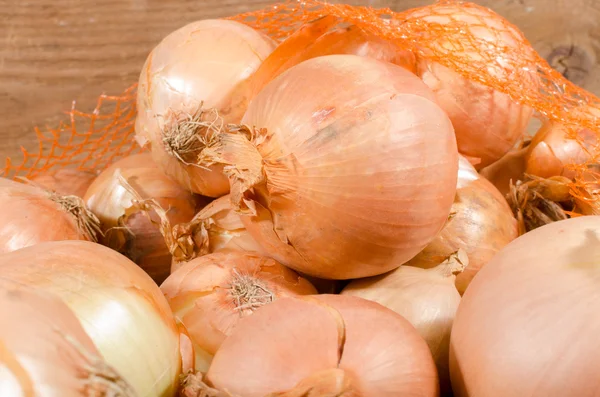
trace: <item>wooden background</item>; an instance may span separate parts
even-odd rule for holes
[[[149,51],[169,32],[193,20],[226,16],[265,7],[274,2],[267,0],[0,0],[0,158],[16,152],[21,145],[32,147],[35,143],[34,126],[55,126],[64,116],[63,111],[69,109],[74,99],[79,109],[92,110],[99,93],[117,94],[137,80],[139,71]],[[566,69],[570,77],[594,92],[600,93],[600,70],[596,64],[596,55],[600,53],[599,38],[600,2],[589,0],[473,0],[496,10],[519,26],[537,49],[545,56],[552,54],[550,61],[562,70]],[[435,0],[350,0],[349,3],[402,10],[430,3]]]

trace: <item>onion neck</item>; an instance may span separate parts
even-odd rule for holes
[[[443,262],[433,269],[445,278],[455,278],[455,276],[463,272],[468,265],[469,261],[468,257],[466,253],[463,249],[459,249],[459,250],[453,253]]]

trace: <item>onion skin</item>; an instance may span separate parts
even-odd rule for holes
[[[72,310],[106,362],[115,368],[134,389],[139,396],[169,396],[175,394],[182,365],[179,349],[179,333],[169,306],[157,285],[139,267],[122,255],[101,245],[83,241],[63,241],[39,244],[0,256],[0,272],[4,278],[32,287],[40,291],[52,293],[59,298]]]
[[[413,74],[395,65],[353,55],[332,55],[310,59],[290,69],[271,82],[251,103],[243,120],[243,125],[256,126],[250,141],[234,133],[223,133],[207,153],[207,157],[227,162],[232,180],[232,204],[244,214],[242,221],[255,240],[276,260],[302,273],[321,278],[346,279],[382,274],[407,261],[425,247],[441,229],[447,218],[455,191],[458,161],[454,135],[449,119],[435,103],[433,93]],[[346,90],[326,90],[332,80]]]
[[[460,156],[456,196],[451,212],[451,216],[442,230],[427,247],[415,257],[406,263],[406,265],[425,268],[435,267],[442,261],[453,253],[460,249],[464,250],[469,259],[469,266],[456,276],[456,286],[459,292],[463,294],[472,280],[480,269],[488,262],[505,246],[519,236],[517,222],[506,200],[494,186],[487,180],[479,175],[464,157]]]
[[[72,195],[83,198],[84,195],[88,188],[97,176],[94,172],[68,168],[64,168],[46,173],[40,174],[29,179],[44,189],[53,191],[60,195]]]
[[[434,364],[426,344],[411,325],[402,317],[378,304],[354,297],[334,295],[319,295],[314,297],[281,299],[265,306],[240,322],[234,333],[226,339],[215,356],[206,378],[210,384],[218,389],[248,397],[261,397],[270,393],[284,392],[293,388],[307,378],[338,368],[350,378],[351,387],[364,397],[421,396],[439,396],[437,378]]]
[[[194,195],[163,174],[159,168],[152,161],[150,154],[144,153],[127,157],[118,161],[102,172],[89,188],[84,197],[86,204],[100,219],[104,235],[103,244],[125,255],[141,267],[159,284],[170,274],[171,255],[160,230],[161,220],[155,211],[151,210],[147,214],[144,206],[135,202],[144,199],[152,199],[166,210],[164,214],[169,222],[178,223],[190,221],[196,212],[197,201]]]
[[[243,24],[227,20],[203,20],[191,23],[169,34],[149,55],[140,75],[137,101],[136,138],[142,146],[150,144],[153,158],[164,172],[186,188],[205,196],[218,197],[227,193],[229,186],[220,166],[212,167],[207,170],[194,165],[194,153],[180,153],[186,164],[177,158],[165,145],[165,133],[187,116],[193,117],[203,107],[216,109],[227,123],[239,123],[246,109],[250,94],[249,78],[276,46],[271,39]]]
[[[336,16],[328,15],[306,24],[287,38],[269,55],[258,69],[252,79],[253,97],[257,94],[272,80],[286,70],[306,60],[320,56],[340,54],[358,55],[393,63],[403,67],[416,74],[416,60],[413,53],[401,48],[391,41],[385,40],[362,30],[355,25],[343,27],[338,25],[340,21]]]
[[[84,208],[83,202],[74,197],[63,197],[30,185],[20,183],[4,178],[0,178],[0,219],[2,226],[0,230],[0,253],[6,253],[47,241],[76,240],[95,240],[99,229],[98,220]],[[69,211],[66,206],[70,208],[73,212]]]
[[[255,254],[230,251],[210,254],[195,259],[185,264],[165,280],[161,288],[174,314],[185,327],[191,340],[195,343],[196,359],[196,370],[206,371],[212,355],[214,355],[225,338],[233,332],[237,324],[241,319],[250,315],[259,307],[277,299],[291,296],[317,294],[315,288],[307,281],[275,261]],[[256,290],[250,295],[246,296],[239,292],[252,289]]]
[[[134,397],[134,392],[113,369],[106,364],[78,320],[68,307],[56,297],[0,279],[0,318],[3,324],[0,331],[0,381],[3,396],[50,396],[73,397],[107,395],[114,395]]]
[[[600,275],[599,257],[600,216],[585,216],[557,222],[536,229],[518,238],[502,250],[477,276],[463,297],[452,330],[450,359],[452,382],[456,397],[475,396],[497,397],[502,396],[567,396],[590,397],[599,395],[597,369],[600,365],[600,357],[597,340],[600,304],[598,282]]]
[[[402,266],[384,275],[351,281],[340,294],[348,296],[354,296],[378,303],[394,311],[410,322],[427,343],[430,349],[435,362],[440,380],[441,396],[451,395],[451,388],[449,375],[449,344],[452,325],[461,297],[455,286],[456,274],[460,274],[468,264],[468,259],[462,250],[432,269],[423,269],[410,266]]]
[[[456,134],[459,153],[468,157],[478,170],[491,164],[499,159],[512,148],[525,132],[533,111],[530,107],[517,104],[507,95],[475,81],[467,79],[460,74],[422,55],[417,60],[418,73],[426,84],[436,93],[437,99],[452,121]],[[434,15],[427,9],[414,11],[408,18],[434,24],[460,26],[461,30],[466,29],[473,38],[461,38],[451,29],[439,35],[448,39],[431,44],[445,48],[454,48],[453,57],[464,57],[460,62],[479,63],[497,78],[514,79],[510,70],[505,70],[500,66],[508,62],[501,48],[505,46],[516,51],[525,52],[529,47],[522,35],[500,16],[491,11],[480,8],[465,8],[459,3],[436,6]],[[480,40],[481,44],[469,44],[462,50],[453,43]],[[482,53],[494,54],[494,61],[483,58]],[[531,81],[523,81],[523,84],[535,84],[536,80],[531,72]],[[531,55],[530,70],[535,70],[535,63]],[[525,63],[528,58],[528,54],[523,54],[521,62]],[[475,51],[469,50],[474,45],[482,45]]]

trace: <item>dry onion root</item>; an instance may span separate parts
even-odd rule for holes
[[[75,169],[65,168],[37,175],[28,179],[32,181],[37,185],[43,188],[54,192],[62,196],[75,196],[83,198],[84,195],[88,188],[97,176],[97,173],[89,171]]]
[[[99,222],[95,215],[87,209],[82,199],[76,196],[63,196],[34,186],[34,182],[20,183],[0,177],[0,194],[1,220],[2,226],[0,230],[0,253],[13,251],[47,241],[74,240],[83,240],[96,241],[101,232]]]
[[[433,397],[439,393],[436,371],[429,349],[412,325],[396,313],[376,303],[355,297],[335,295],[320,295],[311,297],[283,298],[263,307],[239,323],[234,332],[225,340],[216,354],[205,379],[205,386],[237,396],[251,397],[278,396],[292,397],[307,396],[338,396],[393,397],[400,396]]]
[[[190,338],[194,344],[196,356],[196,369],[203,371],[207,369],[211,359],[225,338],[233,331],[240,320],[250,315],[257,309],[277,299],[290,296],[316,294],[315,288],[307,281],[275,261],[255,254],[230,251],[210,254],[195,259],[184,264],[161,284],[161,289],[167,299],[174,314],[185,327]]]
[[[196,193],[212,197],[218,197],[228,192],[229,186],[220,166],[202,167],[197,165],[197,156],[206,139],[205,134],[210,133],[210,126],[217,112],[226,122],[239,123],[246,109],[250,95],[249,78],[275,47],[271,39],[246,25],[231,20],[204,20],[191,23],[171,33],[149,54],[140,76],[137,102],[136,137],[141,146],[150,145],[153,158],[164,172],[184,187]],[[202,111],[203,107],[216,110],[208,113]]]
[[[42,243],[0,256],[0,272],[3,278],[42,291],[52,293],[63,301],[74,313],[102,356],[134,389],[138,396],[159,397],[175,394],[182,367],[179,332],[169,306],[159,288],[146,273],[124,256],[101,245],[84,241],[60,241]]]
[[[462,272],[470,264],[465,251],[459,250],[437,266],[429,269],[423,269],[410,266],[402,266],[385,275],[353,281],[345,287],[341,294],[358,297],[379,303],[399,314],[411,323],[428,344],[437,367],[442,396],[450,395],[451,389],[449,374],[449,347],[452,325],[461,297],[455,286],[456,276]]]
[[[0,362],[0,383],[3,396],[18,396],[51,395],[66,397],[94,396],[136,397],[135,392],[112,367],[106,363],[72,311],[62,302],[54,296],[0,278]]]
[[[354,25],[342,26],[338,17],[327,15],[304,25],[294,32],[269,55],[258,69],[252,78],[253,97],[261,91],[265,85],[286,70],[306,60],[320,56],[339,54],[346,54],[364,56],[396,64],[416,74],[416,61],[413,53],[401,48],[391,41],[385,40],[365,31]]]
[[[459,156],[459,166],[456,196],[448,219],[443,229],[426,248],[415,257],[406,263],[406,265],[427,268],[436,266],[455,251],[464,250],[469,259],[469,266],[456,277],[456,287],[462,295],[478,271],[498,253],[501,249],[518,236],[517,222],[506,200],[489,181],[481,177],[465,157]]]
[[[171,255],[161,233],[161,224],[164,219],[173,223],[187,222],[195,215],[197,203],[195,196],[166,176],[153,162],[150,154],[142,153],[121,159],[102,172],[87,191],[84,197],[87,205],[100,219],[104,236],[101,241],[105,245],[125,255],[141,267],[159,284],[170,274],[171,262]],[[166,209],[159,214],[156,213],[147,201],[151,201]]]
[[[499,159],[512,148],[525,132],[532,115],[532,108],[515,103],[508,95],[475,81],[469,79],[449,68],[422,56],[417,59],[418,72],[422,79],[437,94],[437,99],[452,121],[456,134],[459,152],[468,158],[478,170],[491,164]],[[519,70],[511,70],[506,66],[515,62],[510,58],[517,49],[519,53],[519,62],[529,62],[529,70],[535,70],[535,62],[532,51],[521,33],[502,17],[487,9],[460,4],[449,3],[435,7],[433,15],[429,8],[414,11],[408,17],[411,22],[431,25],[430,29],[444,30],[429,44],[441,53],[452,51],[452,57],[461,63],[486,62],[487,72],[498,79],[515,80],[515,73],[526,73]],[[524,85],[536,85],[536,78],[532,71],[527,74],[518,75]],[[463,46],[456,46],[453,42],[460,42]],[[465,34],[474,36],[472,38],[464,37]],[[494,58],[488,61],[483,56]],[[425,55],[429,55],[427,48]]]
[[[346,279],[381,274],[404,263],[425,247],[440,230],[448,217],[456,186],[458,160],[455,139],[450,121],[435,102],[434,95],[415,75],[396,65],[353,55],[332,55],[310,59],[289,69],[267,85],[251,103],[239,129],[229,128],[217,135],[215,141],[202,152],[204,164],[225,164],[231,185],[232,207],[243,214],[242,221],[257,243],[276,260],[302,273],[321,278]],[[330,85],[331,80],[337,82],[336,87]],[[341,92],[337,85],[346,87]]]

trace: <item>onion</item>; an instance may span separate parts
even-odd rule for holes
[[[424,82],[436,93],[437,99],[452,121],[455,130],[459,152],[469,158],[476,167],[480,169],[496,161],[509,151],[524,133],[532,115],[532,109],[528,106],[516,104],[509,96],[483,84],[467,78],[425,56],[418,57],[417,69]],[[514,71],[508,69],[507,65],[513,52],[518,51],[522,63],[529,64],[529,70],[535,71],[533,52],[520,32],[507,21],[492,11],[484,8],[466,7],[458,3],[450,3],[436,6],[433,14],[430,8],[417,10],[411,13],[408,18],[424,22],[444,31],[439,33],[440,40],[431,43],[434,48],[438,47],[444,51],[452,50],[452,57],[466,64],[479,65],[495,78],[514,81]],[[520,83],[526,85],[535,84],[534,72],[530,72],[530,82],[525,79]]]
[[[182,365],[179,349],[179,333],[168,304],[157,285],[137,266],[119,253],[100,245],[84,241],[62,241],[42,243],[0,256],[0,270],[2,277],[37,289],[55,294],[73,311],[105,360],[133,387],[139,396],[169,396],[175,393]]]
[[[196,193],[216,198],[228,192],[229,186],[219,167],[199,167],[196,163],[198,153],[203,146],[205,130],[201,124],[210,125],[214,112],[202,112],[203,107],[214,108],[227,123],[239,123],[246,109],[250,94],[249,78],[274,48],[275,44],[271,39],[243,24],[228,20],[202,20],[187,25],[169,34],[149,55],[140,75],[137,101],[138,117],[136,121],[136,138],[142,146],[150,143],[153,158],[164,172],[183,186]]]
[[[488,180],[505,196],[509,193],[511,184],[519,180],[523,179],[526,167],[526,157],[528,150],[528,144],[526,144],[510,151],[499,160],[479,171],[480,175]]]
[[[589,397],[598,396],[598,380],[597,369],[600,365],[600,350],[598,346],[600,291],[597,284],[600,277],[600,216],[584,216],[547,225],[521,236],[506,247],[479,273],[463,297],[456,316],[451,335],[450,366],[453,387],[456,397],[475,396],[497,397],[514,396],[566,396]]]
[[[480,176],[470,163],[463,157],[459,155],[459,166],[456,196],[448,221],[442,230],[429,245],[414,258],[409,261],[407,265],[426,268],[434,267],[458,249],[464,250],[469,259],[469,266],[462,272],[456,276],[456,286],[461,295],[465,291],[472,279],[483,266],[493,258],[498,251],[518,236],[517,223],[513,214],[505,199],[490,182]]]
[[[195,347],[197,370],[206,371],[211,358],[224,340],[235,328],[239,320],[251,314],[260,307],[282,297],[313,294],[317,292],[309,282],[273,260],[254,254],[231,251],[210,254],[188,262],[175,272],[161,285],[161,289],[168,301],[174,314],[185,327]]]
[[[222,132],[203,152],[204,161],[226,163],[232,190],[231,197],[234,208],[244,214],[242,221],[252,236],[274,259],[298,271],[321,278],[344,279],[382,274],[407,261],[425,247],[441,229],[448,216],[454,195],[457,175],[457,151],[450,121],[434,101],[433,94],[415,75],[396,65],[354,55],[331,55],[310,59],[290,69],[271,82],[251,103],[239,129]]]
[[[103,244],[124,254],[142,268],[159,284],[170,274],[171,255],[160,231],[161,220],[158,214],[148,207],[144,200],[152,200],[166,210],[164,215],[169,222],[178,223],[192,220],[196,210],[196,201],[195,196],[164,175],[152,161],[150,154],[144,153],[127,157],[118,161],[102,172],[89,188],[84,197],[86,204],[100,219],[105,236],[102,240]]]
[[[42,188],[52,191],[60,195],[67,196],[71,195],[79,197],[83,197],[86,191],[93,181],[97,176],[95,172],[67,168],[63,168],[51,172],[40,174],[29,179]]]
[[[410,266],[402,266],[385,275],[352,281],[340,294],[363,298],[380,304],[401,315],[412,324],[428,344],[437,367],[440,383],[441,395],[447,395],[451,393],[448,364],[450,335],[455,314],[460,302],[461,297],[455,286],[456,275],[461,273],[469,263],[468,258],[463,250],[459,250],[434,268],[428,269],[423,269]]]
[[[401,48],[394,43],[364,31],[355,25],[345,26],[339,26],[340,20],[332,15],[327,15],[304,25],[293,33],[270,54],[258,69],[252,79],[253,91],[253,96],[259,93],[264,87],[269,82],[286,70],[306,60],[320,56],[339,54],[350,54],[369,57],[380,60],[394,63],[416,74],[416,63],[414,53]]]
[[[231,336],[224,341],[215,356],[206,378],[208,386],[236,395],[247,397],[262,397],[270,393],[284,392],[294,388],[295,393],[281,394],[288,396],[312,395],[361,396],[365,397],[428,396],[438,396],[438,387],[435,366],[426,344],[413,327],[399,315],[376,303],[354,297],[334,295],[320,295],[313,297],[280,299],[262,308],[240,322]],[[312,394],[307,391],[320,389],[326,392]]]
[[[85,240],[96,241],[100,229],[98,219],[86,208],[82,199],[75,196],[61,196],[34,186],[16,182],[5,178],[0,178],[0,218],[2,226],[0,230],[0,253],[13,251],[47,241],[70,240]]]

